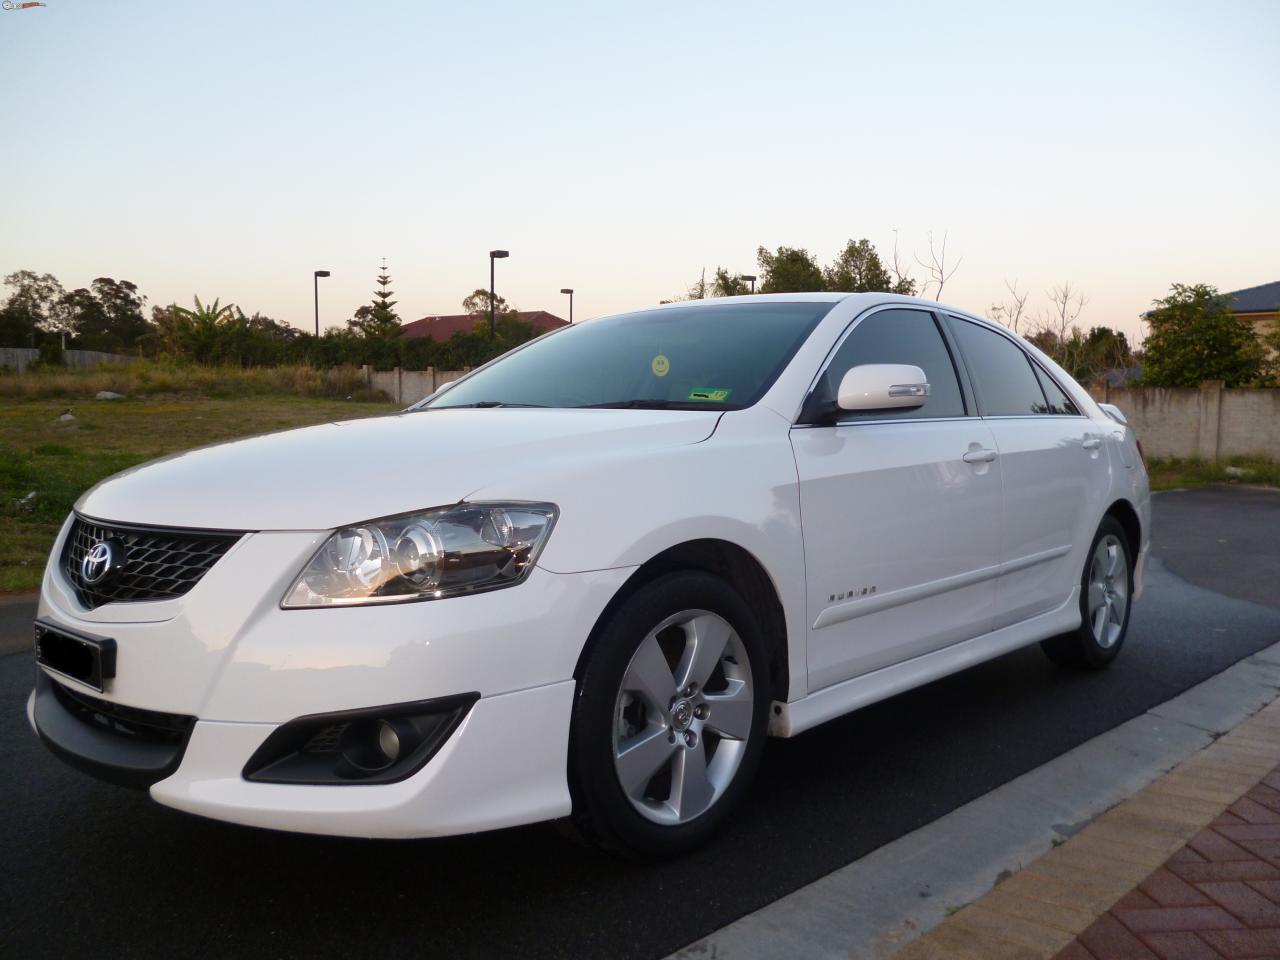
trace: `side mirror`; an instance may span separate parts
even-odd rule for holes
[[[845,373],[840,383],[837,399],[838,408],[845,411],[864,411],[911,408],[918,408],[928,400],[930,388],[923,370],[917,366],[896,364],[866,364],[853,367]]]

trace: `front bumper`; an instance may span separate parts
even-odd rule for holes
[[[249,782],[240,775],[245,763],[277,727],[273,724],[195,721],[173,772],[150,785],[149,792],[157,802],[197,815],[252,826],[336,836],[399,838],[439,836],[482,831],[567,816],[572,807],[565,777],[565,756],[575,682],[569,681],[479,700],[452,736],[422,770],[407,779],[384,785],[291,785]],[[30,724],[55,753],[86,773],[138,787],[153,779],[154,766],[121,751],[119,744],[79,738],[67,743],[65,721],[51,720],[38,688],[27,701]]]
[[[29,698],[28,717],[46,744],[65,760],[97,776],[147,787],[156,801],[193,813],[254,826],[346,836],[413,837],[473,832],[559,817],[571,810],[565,772],[575,665],[593,625],[632,570],[626,568],[562,575],[535,568],[528,581],[510,589],[440,601],[315,610],[280,610],[279,598],[322,534],[307,532],[248,534],[183,598],[155,603],[111,604],[91,611],[80,606],[55,563],[46,572],[38,615],[68,628],[116,640],[117,674],[100,693],[59,678],[68,690],[121,708],[191,719],[189,730],[172,752],[132,749],[126,758],[113,734],[87,729],[39,689]],[[276,729],[299,717],[448,697],[472,690],[480,695],[465,718],[420,770],[394,783],[291,784],[251,782],[242,775],[249,759]]]
[[[127,786],[144,788],[176,772],[196,718],[170,715],[115,707],[97,698],[76,691],[71,685],[56,681],[42,669],[38,669],[35,687],[29,698],[28,715],[33,729],[49,749],[64,762],[101,779]]]

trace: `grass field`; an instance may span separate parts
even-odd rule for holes
[[[1166,490],[1217,484],[1246,484],[1280,486],[1280,462],[1263,457],[1249,456],[1237,456],[1214,461],[1195,459],[1150,459],[1148,465],[1152,490]]]
[[[47,555],[61,523],[80,494],[101,479],[123,469],[172,452],[222,440],[322,422],[368,416],[397,409],[394,404],[285,396],[259,396],[237,399],[202,396],[183,396],[103,401],[86,400],[69,405],[75,419],[63,422],[57,417],[69,408],[68,402],[0,400],[0,592],[37,590]]]

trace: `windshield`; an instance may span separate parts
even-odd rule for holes
[[[731,410],[750,406],[762,396],[833,303],[785,301],[672,307],[614,316],[564,328],[494,362],[416,409],[435,409],[466,406],[615,407]]]

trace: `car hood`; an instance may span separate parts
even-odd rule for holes
[[[121,523],[231,530],[330,529],[371,519],[457,502],[478,489],[556,460],[572,471],[574,460],[607,456],[612,449],[634,454],[700,442],[714,432],[719,412],[679,411],[484,408],[422,411],[325,424],[208,446],[163,458],[113,476],[88,491],[75,506],[85,516]],[[557,492],[540,487],[528,491],[528,499],[553,499]]]

